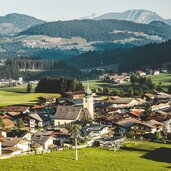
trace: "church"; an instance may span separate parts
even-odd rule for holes
[[[58,127],[65,126],[68,124],[81,120],[86,117],[87,118],[94,119],[94,107],[93,94],[90,88],[88,87],[87,87],[84,93],[85,94],[82,100],[83,100],[83,105],[81,106],[72,106],[74,105],[67,106],[63,106],[59,105],[56,110],[56,112],[54,118],[54,126]]]

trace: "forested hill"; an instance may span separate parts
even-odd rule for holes
[[[139,69],[142,66],[160,66],[165,63],[171,62],[171,40],[167,41],[167,42],[159,44],[150,44],[145,46],[137,47],[130,49],[124,49],[120,48],[116,49],[106,50],[102,52],[89,52],[77,57],[75,57],[71,59],[66,60],[67,63],[78,68],[88,68],[97,66],[114,64],[118,64],[121,71],[130,71],[135,69]]]
[[[171,38],[171,28],[169,25],[167,28],[161,24],[162,25],[140,24],[128,21],[112,20],[101,20],[97,21],[91,20],[72,20],[70,21],[62,21],[43,23],[45,24],[35,26],[27,30],[20,33],[20,35],[46,35],[54,37],[61,37],[66,38],[77,37],[81,37],[89,41],[111,41],[124,39],[132,37],[133,38],[135,37],[141,39],[144,35],[142,34],[152,35],[160,37],[160,38],[169,39]],[[153,37],[155,39],[158,37]],[[148,37],[145,38],[148,39]]]
[[[18,77],[22,77],[26,80],[38,80],[44,77],[50,76],[53,77],[61,77],[63,76],[68,77],[81,78],[83,77],[82,73],[73,67],[71,67],[64,62],[65,61],[50,60],[46,60],[34,58],[33,59],[29,58],[15,58],[17,59],[8,60],[6,61],[4,66],[0,66],[0,79],[7,79],[11,78],[14,79],[18,79]]]

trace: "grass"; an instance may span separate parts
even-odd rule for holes
[[[152,78],[153,84],[154,82],[157,86],[161,81],[162,85],[162,86],[165,90],[170,84],[171,86],[171,74],[159,74],[161,75],[154,76],[150,76],[151,80]]]
[[[117,85],[116,85],[112,83],[105,82],[98,80],[91,80],[89,81],[83,81],[83,85],[86,87],[89,85],[91,89],[104,88],[114,89],[123,90],[127,90],[129,88],[130,84],[131,83],[125,83]]]
[[[22,105],[31,105],[31,106],[37,103],[38,99],[38,97],[43,96],[49,96],[58,97],[61,95],[57,94],[41,93],[20,93],[14,92],[0,91],[0,106],[11,105],[21,104]]]
[[[37,103],[38,99],[38,97],[43,96],[49,96],[58,97],[61,95],[57,94],[41,93],[33,93],[36,85],[33,85],[33,88],[32,93],[26,93],[26,84],[23,85],[15,87],[4,88],[0,88],[0,106],[11,105],[21,104],[22,105],[31,105],[31,106]]]
[[[74,160],[74,150],[70,150],[45,154],[34,156],[29,156],[12,158],[10,159],[0,160],[0,171],[6,171],[4,170],[13,171],[62,171],[91,171],[89,170],[96,171],[139,171],[137,170],[144,171],[167,171],[171,170],[171,160],[170,156],[171,152],[171,145],[167,145],[154,143],[144,142],[143,143],[139,142],[128,142],[125,148],[120,150],[116,152],[110,151],[104,149],[96,148],[87,148],[79,150],[79,160],[77,161]]]
[[[0,88],[0,91],[12,92],[21,93],[26,93],[26,90],[27,84],[24,84],[20,85],[16,87]],[[32,94],[34,92],[36,85],[37,84],[32,84]]]
[[[111,83],[105,82],[98,80],[91,80],[89,81],[84,81],[83,84],[85,86],[89,85],[90,87],[90,88],[94,89],[101,88],[106,88],[104,87],[112,89],[113,88],[119,90],[126,90],[126,92],[131,85],[130,83],[125,83],[117,85]],[[156,76],[152,75],[154,76],[149,76],[152,80],[154,84],[158,85],[161,81],[162,84],[162,88],[163,86],[164,90],[167,90],[167,88],[170,84],[171,86],[171,74],[161,74]]]

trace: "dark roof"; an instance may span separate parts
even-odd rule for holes
[[[29,115],[30,117],[34,119],[40,121],[38,122],[47,121],[49,119],[48,116],[45,115],[41,113],[33,113]]]
[[[28,132],[29,131],[23,130],[12,130],[9,132],[7,132],[7,137],[21,137],[25,136]]]
[[[76,120],[79,116],[82,110],[82,107],[66,106],[58,106],[55,114],[55,119],[59,119],[72,120]]]
[[[52,136],[52,131],[48,132],[43,132],[40,131],[36,132],[34,136],[32,138],[32,143],[34,144],[38,144],[42,145],[46,143],[47,140],[48,142],[48,139],[52,137],[51,134]]]

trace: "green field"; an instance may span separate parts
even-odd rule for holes
[[[16,87],[0,88],[0,91],[12,92],[21,93],[26,93],[26,90],[27,84],[24,84],[20,85]],[[32,84],[32,92],[34,92],[36,85],[37,84]]]
[[[144,142],[129,142],[124,149],[122,149],[119,151],[115,152],[97,148],[85,148],[79,150],[79,160],[77,161],[74,160],[74,150],[70,150],[45,154],[34,156],[17,157],[15,158],[0,160],[0,171],[60,171],[167,171],[171,170],[171,145],[167,145],[154,143]]]
[[[11,105],[21,104],[24,105],[24,104],[27,105],[33,105],[38,101],[38,97],[43,96],[48,96],[59,97],[59,94],[55,94],[41,93],[25,93],[26,91],[26,85],[22,85],[17,87],[4,88],[0,88],[0,106]],[[34,92],[35,85],[33,85],[33,90]]]
[[[85,87],[89,85],[89,86],[91,89],[104,88],[110,88],[111,89],[112,88],[120,90],[124,90],[128,88],[130,85],[130,83],[125,83],[117,85],[113,84],[114,83],[105,82],[98,80],[92,80],[88,81],[83,81],[83,84]]]
[[[161,82],[162,83],[162,87],[166,89],[170,84],[171,86],[171,74],[159,74],[161,75],[154,76],[150,76],[150,77],[155,84],[157,85]]]
[[[55,94],[41,93],[18,93],[14,92],[0,91],[0,106],[11,105],[21,104],[24,105],[31,105],[31,106],[37,103],[38,99],[38,97],[44,96],[48,96],[59,97],[59,94]]]
[[[115,85],[111,83],[105,82],[98,80],[92,80],[88,81],[84,81],[83,84],[85,86],[89,85],[90,87],[90,88],[94,89],[107,87],[105,88],[114,88],[120,90],[127,90],[130,86],[132,84],[128,83],[125,83],[117,85]],[[161,74],[156,76],[152,75],[154,76],[149,76],[152,80],[154,84],[158,85],[161,81],[162,85],[162,87],[166,90],[169,85],[171,85],[171,74]]]

